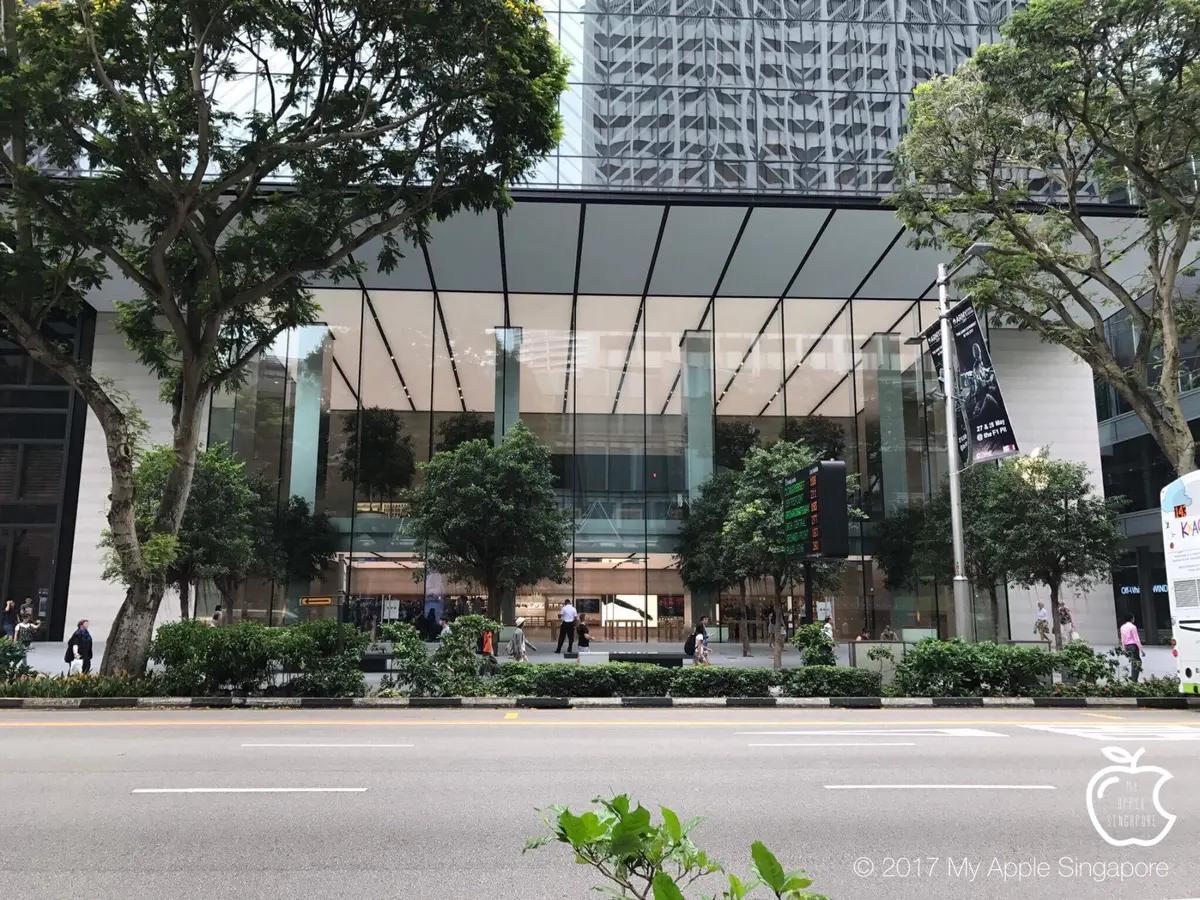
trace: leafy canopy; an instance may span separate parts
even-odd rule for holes
[[[427,570],[455,579],[475,582],[487,587],[490,605],[499,592],[534,584],[542,578],[563,582],[572,524],[570,513],[560,509],[556,501],[550,451],[520,422],[497,447],[483,440],[468,441],[454,450],[437,453],[430,462],[421,464],[426,480],[412,492],[407,529]]]
[[[343,423],[343,432],[346,440],[337,460],[342,479],[357,486],[370,499],[377,497],[392,499],[398,491],[409,488],[415,471],[415,457],[411,436],[405,433],[399,413],[393,410],[379,407],[370,407],[346,413]]]
[[[939,248],[949,258],[978,240],[994,246],[982,264],[963,277],[961,286],[1003,323],[1030,330],[1073,351],[1130,404],[1180,474],[1196,468],[1195,443],[1179,403],[1180,341],[1196,331],[1196,291],[1185,279],[1196,256],[1200,202],[1194,167],[1200,143],[1200,6],[1199,0],[1032,0],[1002,28],[1003,42],[982,48],[954,74],[919,85],[908,109],[908,128],[894,155],[901,187],[893,202],[919,245]],[[1105,333],[1104,320],[1119,309],[1127,315],[1135,337],[1133,351],[1115,346]],[[1105,200],[1135,205],[1137,215],[1116,225],[1098,220],[1091,204]]]

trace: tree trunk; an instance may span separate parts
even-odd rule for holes
[[[181,620],[185,621],[192,617],[189,614],[189,597],[191,584],[187,581],[183,579],[178,586],[179,594]]]
[[[781,580],[777,578],[774,581],[774,611],[776,620],[777,636],[773,650],[773,669],[782,670],[782,657],[784,641],[786,630],[784,625],[783,602],[783,585]]]
[[[487,617],[493,621],[499,622],[501,618],[502,598],[502,594],[500,588],[496,585],[490,584],[486,586],[487,596]]]
[[[99,672],[103,675],[116,675],[122,673],[140,676],[145,673],[154,626],[164,591],[163,584],[144,580],[131,583],[127,590],[126,598],[115,618],[106,643]]]
[[[1052,629],[1054,639],[1055,649],[1061,650],[1063,648],[1062,633],[1062,629],[1059,612],[1060,608],[1060,596],[1061,583],[1050,583],[1048,586],[1050,590],[1051,607],[1050,609]]]
[[[994,625],[994,639],[998,644],[1001,633],[1000,628],[1000,607],[996,580],[990,581],[988,590],[990,599],[992,620]]]
[[[193,481],[196,458],[201,437],[200,428],[204,401],[208,395],[208,390],[193,386],[185,388],[181,393],[178,407],[173,417],[173,449],[175,453],[175,463],[168,475],[156,517],[154,532],[174,535],[178,533]]]
[[[748,657],[752,656],[748,629],[749,617],[745,580],[742,580],[739,585],[742,613],[742,648],[744,657]]]

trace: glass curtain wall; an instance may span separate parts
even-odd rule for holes
[[[879,634],[887,625],[907,636],[951,632],[950,605],[944,585],[892,586],[870,557],[877,522],[926,496],[943,477],[939,405],[929,394],[936,380],[920,347],[906,342],[934,321],[932,303],[900,300],[847,300],[656,293],[615,273],[622,294],[318,289],[324,323],[285,334],[255,363],[244,386],[213,401],[210,441],[227,443],[275,486],[278,503],[297,496],[331,517],[342,536],[338,567],[313,585],[243,585],[233,614],[278,623],[316,612],[297,605],[307,592],[345,590],[350,613],[365,625],[482,608],[483,586],[453,582],[435,573],[417,579],[416,549],[404,532],[403,491],[422,477],[415,467],[435,452],[474,436],[495,440],[520,419],[551,449],[560,503],[575,519],[567,581],[524,588],[512,602],[542,641],[550,637],[563,601],[570,599],[604,640],[681,640],[689,621],[707,612],[726,640],[765,639],[771,584],[751,584],[745,617],[739,597],[691,596],[674,567],[676,536],[689,502],[714,471],[737,467],[749,446],[818,433],[829,454],[844,458],[859,490],[864,519],[852,525],[852,553],[838,582],[818,592],[819,614],[832,616],[839,638]],[[801,585],[786,590],[794,622],[802,615]],[[380,463],[397,458],[412,462],[398,467]]]

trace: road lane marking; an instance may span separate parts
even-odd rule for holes
[[[1122,717],[1113,715],[1089,712],[1084,712],[1082,715],[1091,717],[1121,721]]]
[[[340,749],[361,748],[381,749],[386,748],[412,748],[414,744],[370,743],[242,743],[242,748],[336,748]]]
[[[232,794],[255,793],[363,793],[367,791],[366,787],[357,788],[326,788],[284,787],[282,788],[159,788],[133,789],[132,794],[220,794],[227,793]]]
[[[1053,725],[1049,724],[1031,725],[1024,724],[1019,726],[1026,729],[1105,742],[1124,741],[1147,742],[1152,741],[1200,741],[1200,727],[1189,725],[1159,724],[1138,724],[1110,725],[1090,723],[1081,723],[1070,725]]]
[[[505,714],[505,720],[514,720],[518,718],[518,713],[514,712],[510,712]]]
[[[1053,791],[1058,789],[1054,786],[1048,785],[1011,785],[989,784],[867,784],[863,785],[824,785],[825,789],[830,790],[989,790],[1012,791]]]
[[[912,747],[917,745],[913,742],[794,742],[792,743],[753,743],[747,745],[750,747]]]
[[[806,737],[819,736],[899,736],[922,737],[970,737],[1007,738],[1006,734],[969,728],[924,729],[921,728],[904,729],[895,728],[886,730],[870,729],[810,730],[799,731],[735,732],[739,736],[802,736]]]

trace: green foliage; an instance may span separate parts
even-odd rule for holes
[[[959,639],[944,641],[926,639],[911,647],[897,666],[890,689],[896,696],[929,697],[1025,697],[1044,693],[1054,666],[1054,656],[1038,648],[995,644],[990,642],[968,643]]]
[[[1117,668],[1114,660],[1097,652],[1083,640],[1069,641],[1064,648],[1054,654],[1055,668],[1067,676],[1079,682],[1092,683],[1111,682],[1115,681]]]
[[[791,642],[795,648],[801,652],[805,666],[837,666],[834,640],[826,634],[822,624],[812,623],[798,628],[792,636]]]
[[[494,421],[473,411],[457,413],[441,422],[437,428],[439,439],[435,449],[438,452],[455,450],[463,444],[473,440],[481,440],[491,443],[494,438]]]
[[[779,686],[784,697],[876,697],[882,694],[881,676],[879,672],[854,667],[807,665],[800,667],[785,669],[780,673]]]
[[[868,650],[867,655],[868,659],[874,662],[895,662],[895,657],[891,648],[885,644],[879,644],[873,646]]]
[[[230,691],[251,693],[270,689],[297,695],[342,696],[362,695],[366,687],[359,663],[369,637],[350,625],[341,625],[340,650],[337,621],[312,621],[281,628],[270,628],[248,620],[217,628],[199,620],[186,620],[160,626],[151,645],[151,660],[162,665],[162,684],[166,693],[187,696],[208,696]]]
[[[718,470],[740,471],[749,452],[759,445],[759,429],[753,424],[741,421],[718,418],[714,428],[714,458]]]
[[[546,579],[559,582],[566,579],[565,565],[573,523],[569,511],[562,511],[556,501],[550,451],[523,425],[518,423],[495,448],[482,441],[470,441],[451,451],[436,454],[430,462],[421,465],[427,479],[413,491],[407,529],[426,568],[452,579],[482,584],[487,591],[489,616],[499,619],[501,594]]]
[[[279,518],[277,527],[263,536],[260,543],[271,550],[272,567],[264,569],[271,579],[283,584],[299,582],[306,584],[321,576],[333,562],[339,545],[339,533],[325,513],[313,513],[306,499],[295,495],[290,497]]]
[[[378,498],[393,500],[398,492],[409,487],[416,470],[415,456],[410,435],[405,434],[399,412],[381,407],[370,407],[344,414],[343,427],[345,443],[337,458],[341,478],[348,483],[355,484],[368,501]]]
[[[701,820],[684,823],[672,809],[661,807],[661,821],[656,823],[650,811],[639,805],[635,807],[627,795],[594,799],[595,809],[576,815],[563,805],[540,811],[548,833],[527,842],[526,853],[556,842],[567,845],[577,864],[592,866],[606,884],[595,889],[613,897],[661,900],[684,900],[684,889],[706,878],[717,876],[726,885],[719,896],[725,900],[741,900],[762,886],[766,895],[787,900],[824,900],[806,889],[813,883],[802,870],[787,872],[761,841],[751,844],[754,877],[745,879],[726,872],[723,866],[695,844],[690,836]]]
[[[732,472],[719,472],[706,481],[690,505],[687,514],[681,523],[676,550],[676,558],[681,579],[691,592],[720,591],[736,583],[745,576],[738,568],[738,557],[734,545],[725,537],[725,523],[733,506],[737,484],[737,475]]]
[[[397,662],[391,674],[385,677],[384,687],[401,695],[420,697],[437,696],[481,696],[486,693],[484,678],[494,673],[496,665],[494,658],[485,659],[477,652],[484,632],[499,633],[500,625],[486,616],[468,615],[454,619],[449,634],[442,638],[431,655],[416,629],[405,623],[384,625],[383,639],[393,642],[393,659]]]
[[[770,669],[705,666],[687,666],[675,670],[670,689],[672,697],[768,697],[777,679],[776,672]]]
[[[914,591],[924,573],[917,552],[922,532],[926,526],[926,509],[924,504],[916,503],[911,505],[898,507],[888,512],[884,518],[874,524],[874,535],[873,558],[885,575],[885,586],[891,591]]]
[[[1200,48],[1195,0],[1032,0],[1002,28],[1003,42],[982,47],[951,76],[935,78],[918,86],[907,110],[907,130],[894,156],[900,188],[894,202],[917,245],[939,248],[947,260],[978,240],[995,248],[959,284],[1001,324],[1028,329],[1075,352],[1130,405],[1180,474],[1196,468],[1195,443],[1179,401],[1182,340],[1194,333],[1197,311],[1195,288],[1184,280],[1195,254],[1186,248],[1196,233],[1195,147],[1200,140]],[[1088,204],[1105,199],[1136,205],[1140,214],[1121,229],[1107,229],[1089,215]],[[1118,346],[1101,325],[1117,309],[1129,317]]]
[[[844,427],[835,419],[822,416],[811,416],[798,419],[787,418],[782,429],[781,440],[799,444],[809,448],[817,460],[841,460],[845,458],[846,446],[846,435]]]
[[[1082,682],[1075,684],[1055,685],[1054,695],[1072,697],[1133,697],[1174,698],[1180,696],[1179,687],[1179,679],[1175,676],[1142,678],[1138,683],[1125,679],[1099,684],[1092,682]]]
[[[156,674],[138,677],[126,675],[110,676],[94,675],[49,676],[33,674],[21,676],[8,681],[0,680],[0,697],[11,698],[41,698],[144,697],[163,696],[166,692],[163,680]]]
[[[34,669],[27,664],[28,647],[22,643],[0,636],[0,683],[6,682],[36,674]]]

